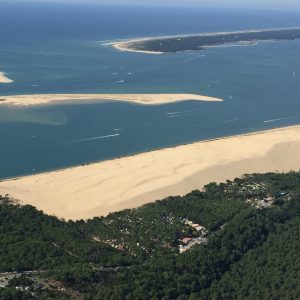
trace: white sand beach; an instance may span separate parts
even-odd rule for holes
[[[211,97],[202,95],[194,94],[36,94],[34,95],[25,95],[5,96],[1,96],[0,105],[17,105],[21,106],[36,105],[47,104],[51,103],[56,104],[59,102],[66,102],[99,101],[120,101],[131,102],[148,105],[152,105],[163,104],[182,101],[190,100],[201,101],[210,101],[214,102],[223,101],[221,98]]]
[[[12,80],[5,76],[6,75],[2,72],[0,72],[0,83],[7,84],[7,83],[11,83],[14,81]]]
[[[218,182],[234,178],[246,173],[260,172],[300,170],[300,126],[289,127],[206,141],[148,152],[126,157],[45,173],[27,176],[21,178],[5,180],[0,182],[0,195],[8,194],[24,203],[33,205],[47,213],[68,219],[91,218],[127,208],[133,208],[168,196],[183,195],[195,189],[200,189],[206,184],[213,181]]]

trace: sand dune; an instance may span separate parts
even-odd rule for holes
[[[0,72],[0,83],[11,83],[14,81],[12,80],[5,76],[6,75],[2,72]]]
[[[32,105],[36,105],[61,102],[64,101],[80,102],[81,101],[111,101],[116,100],[120,101],[133,102],[141,104],[151,105],[158,104],[162,104],[181,101],[191,100],[204,101],[222,101],[222,99],[213,97],[206,96],[195,94],[37,94],[35,95],[24,95],[6,96],[2,96],[1,99],[0,104],[13,105],[19,105],[23,106]]]
[[[90,218],[94,216],[105,215],[111,212],[127,208],[131,208],[172,195],[182,195],[194,189],[201,189],[203,185],[212,181],[218,182],[232,179],[245,173],[276,171],[300,170],[300,126],[295,126],[243,135],[201,142],[149,152],[127,157],[67,169],[8,180],[0,182],[0,194],[9,194],[23,203],[27,203],[35,206],[47,213],[70,219]]]

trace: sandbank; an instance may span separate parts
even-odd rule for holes
[[[103,215],[127,208],[133,208],[168,196],[183,195],[195,189],[200,189],[206,184],[213,181],[218,182],[234,178],[246,173],[277,171],[281,172],[300,169],[300,126],[294,126],[206,141],[148,152],[126,157],[55,171],[6,180],[0,182],[0,195],[8,194],[12,197],[18,199],[24,204],[30,204],[42,210],[46,213],[69,219],[84,219]]]
[[[0,72],[0,83],[5,83],[3,84],[11,83],[14,81],[5,76],[6,75],[2,72]]]
[[[163,104],[181,101],[191,100],[202,101],[222,101],[222,99],[214,97],[205,96],[196,94],[36,94],[32,95],[25,95],[3,96],[0,97],[0,105],[18,105],[20,106],[37,105],[62,102],[67,101],[71,102],[92,101],[112,101],[116,100],[118,101],[133,102],[148,105]]]

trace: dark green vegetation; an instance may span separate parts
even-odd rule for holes
[[[293,29],[282,29],[266,30],[256,31],[240,32],[224,33],[208,34],[198,35],[169,37],[163,38],[155,38],[142,41],[127,42],[128,48],[134,50],[156,52],[174,52],[190,50],[202,50],[206,47],[213,46],[217,46],[229,44],[246,43],[251,43],[259,41],[276,40],[294,40],[300,38],[300,29],[291,28]]]
[[[298,254],[300,243],[300,171],[286,174],[255,174],[221,184],[210,183],[203,191],[194,191],[183,197],[173,197],[131,210],[126,210],[103,217],[87,221],[67,222],[43,214],[30,206],[20,206],[2,197],[0,208],[0,272],[18,272],[1,274],[1,278],[8,278],[8,284],[0,290],[0,299],[296,299],[300,293],[300,261]],[[201,236],[201,232],[196,230],[190,223],[198,223],[206,228],[205,236],[206,242],[191,247],[183,253],[179,253],[179,246],[184,238],[191,238],[195,240]]]

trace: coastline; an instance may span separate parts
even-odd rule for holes
[[[13,83],[13,80],[12,80],[5,75],[5,73],[1,72],[0,73],[0,83],[6,84],[11,83]]]
[[[224,100],[219,98],[195,94],[34,94],[32,95],[25,95],[5,96],[1,96],[0,105],[9,105],[22,106],[37,105],[48,104],[52,103],[56,104],[60,102],[70,102],[93,101],[119,101],[132,102],[140,104],[149,105],[154,105],[170,103],[190,100],[201,101],[206,101],[219,102]]]
[[[300,149],[300,125],[293,126],[205,141],[153,151],[82,166],[0,181],[0,194],[10,194],[12,198],[20,199],[21,203],[33,205],[47,213],[70,219],[92,218],[94,216],[106,215],[111,212],[134,207],[169,196],[183,195],[194,189],[200,189],[206,184],[212,181],[217,182],[235,178],[245,173],[300,170],[300,158],[298,154]]]

